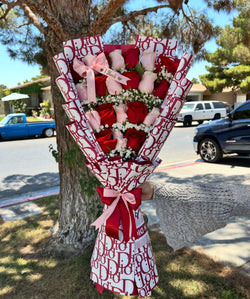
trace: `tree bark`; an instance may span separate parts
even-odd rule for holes
[[[53,236],[46,251],[57,255],[66,256],[83,252],[89,246],[93,244],[95,237],[94,228],[89,225],[95,220],[96,205],[100,204],[100,197],[96,194],[90,198],[85,194],[82,191],[79,179],[82,174],[88,177],[91,175],[86,167],[79,168],[74,160],[73,168],[65,159],[65,154],[71,150],[75,143],[67,130],[65,126],[66,120],[62,107],[64,100],[57,87],[55,81],[59,74],[53,61],[53,56],[63,50],[62,47],[63,40],[50,28],[46,37],[46,47],[48,58],[48,64],[50,68],[52,98],[54,103],[57,139],[57,145],[59,157],[60,189],[59,199],[60,201],[60,210],[57,225],[54,227]],[[69,8],[75,1],[59,0],[61,1],[53,1],[53,10],[57,11],[57,15],[60,17],[62,26],[65,30],[68,39],[79,37],[76,28],[80,28],[81,34],[83,30],[82,23],[89,24],[89,14],[83,13],[80,18],[79,14],[69,14],[69,10],[64,8]],[[83,10],[89,11],[88,0]],[[88,27],[86,26],[85,36],[86,36]]]

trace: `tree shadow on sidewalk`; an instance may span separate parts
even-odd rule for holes
[[[0,182],[0,199],[3,198],[15,196],[19,196],[26,193],[38,191],[47,189],[56,186],[60,184],[59,174],[52,172],[46,172],[41,174],[33,175],[27,175],[19,174],[8,176]]]

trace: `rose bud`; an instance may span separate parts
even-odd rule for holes
[[[114,139],[119,139],[117,138],[123,139],[123,133],[118,129],[114,129],[113,128],[112,133]]]
[[[94,55],[90,54],[88,55],[86,55],[83,59],[83,61],[87,66],[91,66],[96,57]]]
[[[150,71],[145,71],[147,72],[144,72],[142,79],[139,84],[138,88],[141,92],[148,93],[152,93],[154,89],[154,82],[157,78],[157,74]]]
[[[115,111],[117,120],[117,122],[124,123],[126,121],[127,117],[126,110],[127,110],[127,106],[124,104],[119,104],[121,105],[117,106],[116,105],[113,107]]]
[[[121,53],[122,53],[122,51],[118,49],[117,49],[113,51],[109,54],[109,56],[111,60],[111,64],[113,69],[118,70],[125,68],[125,62],[123,57]]]
[[[110,128],[116,121],[116,117],[115,112],[111,103],[105,103],[107,104],[102,104],[96,108],[96,110],[99,114],[101,119],[101,124],[105,126],[106,125],[108,125]]]
[[[151,51],[152,50],[145,50],[142,54],[140,61],[143,67],[146,71],[154,71],[156,59],[157,59],[157,55],[156,53]]]
[[[156,118],[160,115],[160,110],[158,108],[154,107],[153,108],[150,112],[146,117],[143,122],[147,127],[151,127],[149,126],[151,125],[155,122]]]
[[[148,110],[146,105],[139,101],[136,101],[132,102],[128,102],[127,105],[128,109],[127,112],[128,120],[130,123],[137,124],[141,124],[145,118],[148,113]]]
[[[160,98],[160,99],[164,99],[166,95],[170,85],[168,81],[164,79],[162,79],[160,83],[156,84],[155,91],[153,92],[154,96],[156,96]]]
[[[95,133],[96,138],[102,149],[105,154],[109,153],[110,151],[115,149],[117,142],[117,140],[112,140],[112,131],[110,128],[99,133]]]
[[[131,88],[132,89],[138,89],[138,88],[140,81],[140,77],[139,73],[135,71],[131,72],[126,72],[128,71],[124,72],[123,71],[122,75],[130,79],[130,80],[127,81],[127,85],[122,85],[125,90],[126,88],[126,90]]]
[[[117,95],[121,93],[122,89],[122,85],[116,81],[111,77],[108,77],[106,80],[106,84],[108,91],[109,94],[112,95]]]
[[[95,82],[96,94],[99,96],[105,96],[107,91],[106,81],[107,77],[108,76],[96,76],[95,78]]]
[[[101,120],[99,115],[97,111],[93,110],[90,110],[85,113],[86,117],[88,120],[90,124],[93,129],[93,130],[97,130],[100,126],[101,124]]]
[[[137,64],[139,60],[140,51],[138,47],[133,48],[127,50],[127,51],[123,53],[124,58],[126,67],[127,69],[134,68]]]
[[[127,139],[125,138],[118,138],[117,141],[116,148],[114,149],[122,149],[126,147],[127,145]]]
[[[127,147],[129,147],[133,150],[137,152],[139,151],[144,142],[146,138],[146,134],[144,131],[140,130],[139,131],[133,128],[131,128],[127,130],[124,136],[126,139],[127,137]]]
[[[76,86],[76,88],[80,102],[83,103],[81,102],[86,101],[88,100],[87,89],[87,84],[82,82],[83,83],[78,83],[74,86]]]

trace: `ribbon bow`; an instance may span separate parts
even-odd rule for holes
[[[87,87],[88,101],[91,102],[96,102],[95,81],[95,79],[94,70],[104,75],[111,77],[116,81],[122,84],[127,85],[127,81],[130,80],[130,79],[109,68],[109,66],[108,62],[104,53],[100,53],[92,62],[89,66],[85,65],[85,63],[81,61],[76,58],[74,58],[73,63],[73,68],[79,75],[83,77],[87,76]]]
[[[98,219],[94,221],[91,225],[96,227],[96,229],[100,228],[102,224],[106,221],[106,234],[114,238],[119,239],[119,229],[120,221],[122,222],[124,241],[126,242],[133,237],[137,238],[137,233],[133,210],[137,210],[141,203],[141,188],[134,189],[130,192],[124,193],[106,188],[98,187],[97,190],[102,200],[102,202],[108,205],[106,209]]]

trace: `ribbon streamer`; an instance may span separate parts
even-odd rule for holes
[[[96,227],[96,229],[100,228],[102,224],[106,223],[106,234],[114,238],[119,239],[119,229],[120,221],[122,222],[124,239],[126,242],[133,237],[137,238],[137,233],[133,211],[131,210],[136,210],[140,206],[141,202],[141,188],[134,189],[130,192],[124,193],[106,188],[98,187],[97,190],[103,202],[109,206],[104,211],[100,217],[94,221],[91,225]]]

